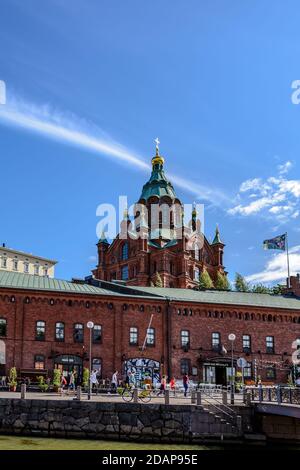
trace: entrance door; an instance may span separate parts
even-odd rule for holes
[[[59,355],[61,356],[57,356],[54,360],[54,367],[60,369],[63,375],[67,378],[72,371],[75,372],[75,380],[76,384],[81,383],[82,379],[82,371],[83,369],[82,358],[78,356],[70,355]]]
[[[226,368],[227,367],[221,366],[216,366],[215,371],[216,380],[216,384],[219,385],[225,386],[227,385]]]

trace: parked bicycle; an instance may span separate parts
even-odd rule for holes
[[[143,390],[138,390],[138,395],[137,393],[138,400],[140,400],[145,403],[148,403],[155,396],[157,396],[157,391],[153,391],[152,389],[141,389]],[[125,402],[128,402],[133,401],[134,397],[134,389],[130,388],[124,388],[124,389],[121,394],[122,398]]]

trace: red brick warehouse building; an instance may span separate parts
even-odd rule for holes
[[[234,357],[244,356],[249,363],[244,375],[249,380],[259,373],[263,380],[285,382],[292,366],[291,359],[293,342],[300,343],[300,299],[293,296],[214,291],[195,291],[190,289],[129,287],[103,282],[98,285],[81,284],[17,273],[8,273],[1,271],[0,278],[0,374],[7,374],[9,368],[15,365],[24,376],[35,371],[52,374],[53,368],[60,367],[67,371],[76,368],[80,377],[83,367],[89,367],[88,356],[89,338],[86,323],[91,320],[95,323],[92,348],[93,367],[101,369],[102,377],[110,377],[115,369],[124,372],[126,367],[133,368],[140,378],[146,370],[153,376],[163,373],[180,377],[186,371],[196,380],[224,384],[228,382],[231,353],[228,335],[235,332]],[[146,335],[147,339],[144,351],[142,348]]]
[[[215,280],[218,273],[225,274],[223,263],[223,245],[218,230],[211,245],[205,237],[203,245],[187,249],[188,234],[197,231],[196,213],[192,214],[191,221],[182,238],[183,227],[176,224],[174,215],[168,213],[169,228],[164,227],[164,213],[155,227],[140,218],[138,230],[145,230],[145,237],[123,239],[119,236],[110,244],[103,237],[98,244],[99,261],[92,277],[71,282],[0,270],[0,374],[8,374],[9,367],[16,366],[20,374],[39,373],[51,374],[56,366],[67,372],[75,368],[80,378],[84,366],[88,367],[89,334],[86,324],[91,320],[95,325],[92,338],[92,367],[99,369],[103,377],[110,377],[115,369],[123,372],[130,367],[140,379],[146,371],[154,378],[162,373],[179,378],[186,371],[194,380],[223,384],[228,383],[231,361],[231,345],[228,339],[230,333],[235,333],[234,358],[245,357],[248,363],[245,373],[246,379],[253,379],[260,375],[263,380],[285,382],[291,370],[293,348],[300,344],[300,277],[291,278],[291,286],[286,295],[276,295],[232,292],[212,290],[200,291],[194,290],[198,283],[199,274],[205,268]],[[152,173],[149,181],[144,185],[139,202],[151,211],[151,204],[172,205],[175,201],[181,206],[172,185],[166,178],[163,168],[164,161],[157,150],[156,155],[152,160]],[[158,271],[164,287],[151,287]],[[131,228],[127,215],[122,224],[123,231]]]

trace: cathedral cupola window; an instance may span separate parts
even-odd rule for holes
[[[121,255],[121,259],[123,260],[127,260],[128,258],[128,242],[125,242],[122,246]]]
[[[122,280],[128,280],[129,276],[128,273],[129,275],[128,270],[128,265],[126,265],[122,267],[121,276],[122,274]]]

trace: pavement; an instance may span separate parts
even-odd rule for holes
[[[26,399],[33,400],[74,400],[77,395],[73,392],[64,392],[63,394],[53,393],[26,392]],[[121,396],[117,394],[110,394],[107,393],[103,394],[93,394],[91,397],[91,401],[101,402],[126,403]],[[182,394],[175,397],[171,396],[169,403],[172,405],[191,405],[192,403],[191,396],[184,397]],[[0,391],[0,398],[19,399],[21,398],[21,392]],[[222,396],[217,396],[215,397],[202,397],[202,404],[215,404],[222,401]],[[153,395],[148,403],[155,404],[164,404],[165,400],[164,396],[157,397]],[[243,404],[241,395],[235,395],[235,405],[241,405]],[[88,401],[88,395],[85,393],[81,393],[81,401]],[[228,398],[228,404],[229,402],[229,396]]]

